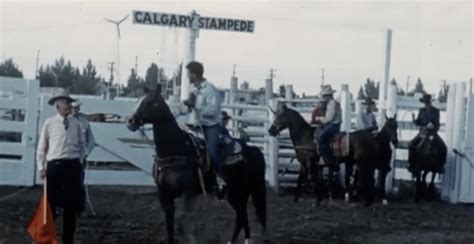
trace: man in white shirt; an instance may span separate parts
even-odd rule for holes
[[[340,104],[334,99],[333,95],[335,92],[330,85],[323,86],[320,94],[323,99],[327,105],[325,116],[321,121],[323,128],[319,135],[316,137],[318,142],[320,153],[324,160],[328,164],[335,164],[335,159],[331,152],[330,145],[330,139],[340,131],[340,125],[342,121],[342,112]]]
[[[79,120],[73,116],[69,116],[71,113],[71,102],[74,101],[65,90],[62,90],[50,99],[48,103],[55,106],[57,111],[56,115],[46,119],[43,125],[38,143],[36,163],[41,177],[47,179],[48,200],[55,219],[57,216],[57,207],[62,206],[64,210],[63,215],[63,230],[62,239],[64,244],[72,244],[74,241],[74,235],[76,223],[76,214],[80,212],[80,205],[83,201],[81,191],[82,187],[81,183],[82,161],[85,155],[84,139]]]
[[[198,122],[202,127],[206,142],[207,151],[209,153],[214,171],[221,175],[222,156],[219,147],[219,140],[221,128],[221,99],[218,91],[213,84],[209,82],[203,77],[204,69],[201,63],[193,61],[189,63],[186,67],[189,79],[196,88],[195,96],[191,96],[191,98],[183,103],[188,107],[194,109],[197,115]]]

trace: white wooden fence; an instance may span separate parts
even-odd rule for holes
[[[35,174],[36,170],[34,160],[37,136],[44,120],[54,114],[53,107],[46,105],[50,95],[39,94],[38,81],[0,77],[0,127],[0,135],[19,132],[21,140],[17,142],[0,141],[0,185],[30,185],[41,182]],[[238,135],[238,125],[242,123],[250,124],[244,129],[250,137],[250,143],[261,148],[265,156],[267,164],[266,177],[268,184],[276,189],[281,185],[294,184],[300,164],[295,160],[291,162],[295,155],[288,131],[283,131],[278,138],[270,137],[267,131],[274,118],[274,114],[270,112],[269,107],[276,109],[278,103],[284,102],[293,107],[309,120],[310,114],[317,99],[298,99],[291,97],[292,93],[287,92],[287,97],[271,99],[271,92],[268,92],[266,98],[268,105],[250,105],[233,102],[232,94],[228,94],[222,108],[231,112],[233,121],[230,131]],[[90,123],[98,144],[88,159],[93,162],[87,178],[88,184],[134,185],[153,185],[151,172],[154,151],[152,145],[148,145],[138,133],[131,133],[121,123]],[[434,105],[442,110],[440,135],[447,143],[450,150],[455,149],[467,155],[474,162],[474,130],[472,125],[474,120],[474,98],[470,94],[467,109],[464,101],[465,83],[451,84],[448,105],[436,103]],[[393,83],[389,88],[387,101],[378,102],[378,107],[385,108],[389,116],[398,115],[400,147],[396,149],[392,165],[393,169],[387,180],[387,185],[391,190],[393,179],[411,180],[411,176],[406,169],[407,152],[406,147],[410,139],[417,133],[417,128],[411,124],[411,112],[416,112],[423,105],[415,98],[396,96],[396,87]],[[443,196],[450,201],[474,202],[474,172],[467,159],[459,156],[450,151],[445,179],[443,183]],[[82,111],[86,113],[99,113],[116,114],[124,117],[130,115],[136,103],[137,99],[126,99],[104,100],[100,97],[88,96],[74,96],[83,102]],[[343,86],[339,95],[344,113],[342,130],[349,131],[354,129],[354,118],[360,105],[360,101],[351,101],[347,86]],[[13,109],[24,113],[24,120],[14,121],[4,113]],[[153,138],[151,131],[146,130],[149,138]],[[287,86],[287,91],[291,91],[293,87]],[[271,81],[267,80],[267,84],[271,85]]]

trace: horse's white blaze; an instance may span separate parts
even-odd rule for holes
[[[386,206],[388,205],[388,203],[387,199],[383,199],[382,202],[383,205]]]

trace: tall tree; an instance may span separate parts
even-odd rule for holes
[[[363,87],[361,86],[358,92],[358,94],[357,99],[360,100],[365,99],[366,97],[363,90]]]
[[[126,94],[129,96],[137,97],[140,93],[141,95],[140,89],[144,84],[145,83],[143,79],[138,76],[135,70],[136,69],[131,69],[131,72],[128,79],[126,90]]]
[[[1,63],[0,64],[0,76],[4,76],[13,77],[23,78],[23,74],[21,70],[19,70],[18,66],[14,63],[12,59],[8,59]]]
[[[414,93],[420,93],[424,94],[425,92],[422,80],[420,79],[422,78],[418,78],[414,89],[413,92]]]
[[[95,65],[94,66],[92,62],[89,58],[86,65],[82,70],[82,75],[78,68],[76,68],[76,71],[77,79],[73,81],[71,89],[71,93],[80,94],[96,94],[98,91],[98,86],[101,81],[101,77],[96,75],[98,74],[97,73]]]
[[[365,94],[366,96],[372,99],[378,99],[379,95],[379,88],[380,82],[378,82],[376,83],[375,81],[368,78],[367,79],[365,85],[364,83],[364,88]]]
[[[62,87],[67,89],[71,89],[73,83],[78,80],[78,77],[80,74],[77,69],[73,67],[70,61],[65,61],[64,57],[60,57],[62,58],[57,59],[53,65],[49,65],[45,67],[42,66],[39,72],[40,86],[48,87],[49,86],[55,86]]]

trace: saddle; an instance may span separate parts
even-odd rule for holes
[[[222,134],[219,137],[219,146],[222,153],[222,157],[224,160],[222,166],[231,165],[243,161],[244,157],[243,156],[243,145],[237,140],[228,135]],[[204,155],[206,158],[205,162],[206,166],[205,168],[208,169],[210,168],[210,159],[207,153],[206,147],[206,143],[204,135],[200,131],[196,129],[192,129],[187,131],[193,143],[197,149],[200,155]]]
[[[337,133],[330,141],[330,147],[334,157],[339,158],[348,156],[350,152],[350,133]]]

